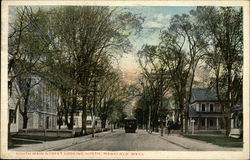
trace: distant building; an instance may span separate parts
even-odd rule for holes
[[[73,128],[76,129],[82,128],[82,111],[76,111],[78,112],[74,113],[74,121]],[[87,117],[86,127],[88,128],[92,128],[92,118],[90,114],[88,114]],[[100,117],[96,116],[95,119],[95,127],[97,128],[101,128],[101,121]],[[63,123],[61,127],[63,129],[67,128],[67,126],[65,122],[65,118],[63,116]],[[68,118],[68,122],[70,122],[70,115]]]
[[[193,122],[194,124],[194,130],[205,130],[210,131],[214,130],[217,131],[222,129],[223,128],[222,121],[222,113],[221,106],[217,97],[216,94],[206,89],[194,88],[196,89],[192,89],[192,95],[189,110],[189,129],[192,129]]]
[[[170,101],[168,106],[169,106],[168,110],[167,121],[173,121],[175,123],[178,121],[180,121],[180,118],[178,114],[178,109],[179,111],[178,105],[173,102]]]

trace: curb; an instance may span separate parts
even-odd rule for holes
[[[40,143],[39,146],[33,148],[38,148],[30,151],[56,151],[62,149],[78,144],[83,143],[87,141],[89,141],[96,138],[102,137],[108,135],[112,133],[117,133],[114,131],[115,132],[111,132],[107,131],[109,132],[102,132],[95,134],[95,138],[94,136],[93,138],[91,134],[89,135],[79,137],[75,137],[67,139],[63,139],[66,141],[62,144],[56,144],[57,142],[55,141],[45,141],[47,142],[42,141],[40,141],[44,143]],[[18,147],[13,149],[13,151],[20,151],[25,150],[26,147],[29,147],[27,148],[29,151],[31,146],[32,148],[32,143],[31,145],[23,146]],[[50,144],[52,144],[51,146],[46,146]],[[56,142],[54,144],[52,142]],[[22,139],[25,140],[27,139]],[[22,150],[19,150],[20,149]]]
[[[40,151],[54,151],[61,150],[65,148],[67,148],[71,146],[75,146],[74,145],[83,143],[87,141],[91,141],[90,140],[102,137],[106,136],[104,135],[109,135],[107,134],[112,132],[101,132],[98,134],[95,134],[95,138],[94,136],[93,138],[91,134],[86,136],[86,139],[81,140],[83,141],[78,141],[78,143],[75,139],[71,139],[75,142],[68,143],[70,144],[62,145],[59,146],[48,148]],[[103,134],[100,135],[100,133],[101,133]],[[83,135],[82,139],[84,137]],[[79,137],[78,137],[76,138],[81,138]]]

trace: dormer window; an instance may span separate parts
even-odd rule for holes
[[[202,106],[202,112],[205,112],[206,111],[205,108],[206,105],[204,104],[202,104],[201,108]]]
[[[210,104],[210,112],[214,112],[214,104]]]

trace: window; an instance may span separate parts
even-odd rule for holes
[[[202,126],[205,126],[205,119],[202,119]]]
[[[213,126],[213,120],[210,120],[210,126]]]
[[[9,121],[10,123],[14,123],[15,125],[16,121],[16,115],[15,110],[11,109],[9,111]]]
[[[210,104],[210,112],[214,112],[214,104]]]
[[[205,112],[205,106],[207,105],[203,104],[202,105],[202,112]]]

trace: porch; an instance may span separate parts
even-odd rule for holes
[[[222,124],[222,119],[219,117],[190,117],[189,122],[189,128],[191,131],[193,126],[194,126],[194,130],[201,130],[208,131],[206,130],[217,131],[223,129]]]

